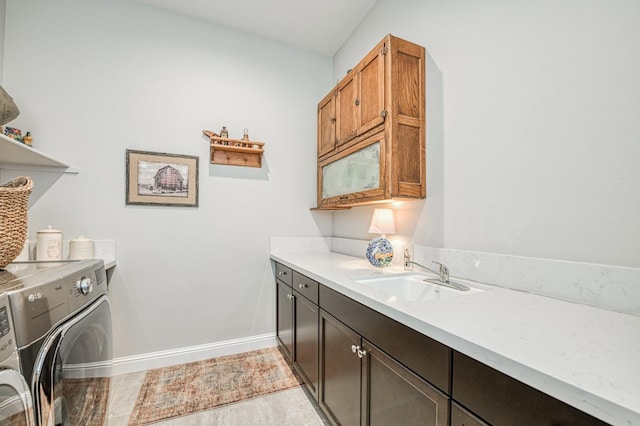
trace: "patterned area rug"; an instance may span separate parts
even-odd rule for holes
[[[206,410],[222,405],[245,400],[301,385],[301,381],[292,371],[277,348],[270,348],[153,370],[147,372],[129,422],[129,426],[142,425],[169,418],[187,415]]]

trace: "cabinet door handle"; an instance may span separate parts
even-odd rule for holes
[[[290,300],[292,300],[296,297],[295,296],[291,294],[287,294],[287,298]]]
[[[363,357],[367,355],[367,351],[366,350],[362,350],[360,346],[353,345],[352,344],[351,349],[353,353],[357,353],[357,356],[362,359]]]
[[[299,284],[299,289],[302,289],[310,287],[307,285],[309,284],[303,283],[305,284]]]
[[[360,105],[360,100],[356,98],[355,101],[355,105],[358,106]]]
[[[281,276],[286,275],[286,271],[282,271],[278,272],[278,275]]]

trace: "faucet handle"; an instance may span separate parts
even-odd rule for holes
[[[447,266],[439,262],[435,261],[432,262],[439,265],[439,273],[441,281],[445,283],[449,283],[449,270]]]
[[[404,252],[404,269],[407,271],[412,270],[411,262],[411,256],[410,251],[408,247],[405,247]]]

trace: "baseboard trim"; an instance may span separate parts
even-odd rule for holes
[[[216,357],[276,346],[277,344],[275,333],[266,334],[202,345],[180,348],[137,355],[117,358],[113,359],[112,376],[126,374],[190,362],[199,361]]]

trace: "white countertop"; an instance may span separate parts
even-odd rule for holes
[[[640,425],[640,317],[493,286],[485,286],[471,282],[466,283],[486,291],[457,297],[418,303],[391,301],[385,295],[356,282],[350,278],[386,273],[403,273],[402,268],[391,268],[384,272],[371,266],[365,259],[329,252],[271,253],[272,259],[287,266],[448,346],[600,419],[614,425]]]

